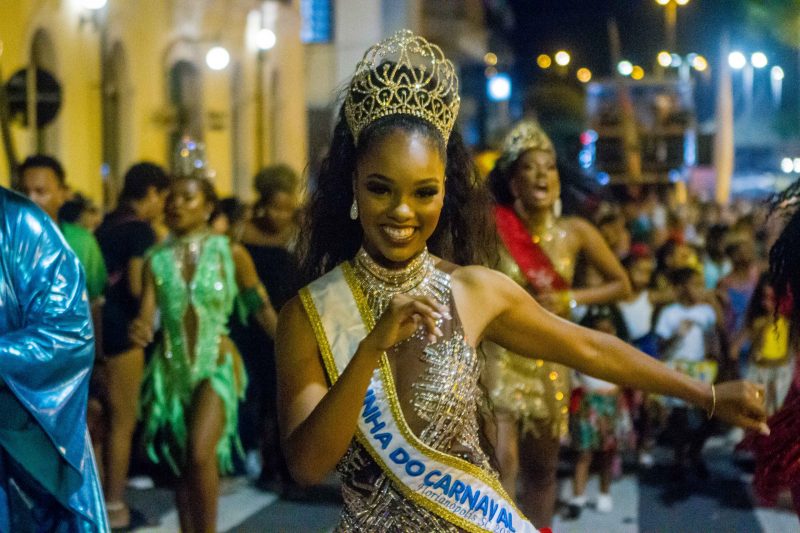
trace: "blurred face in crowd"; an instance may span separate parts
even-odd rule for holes
[[[146,196],[139,202],[140,210],[140,216],[148,222],[153,222],[161,219],[164,215],[166,198],[170,192],[169,188],[160,192],[156,187],[148,187]]]
[[[737,244],[731,254],[731,259],[734,264],[741,265],[750,265],[755,259],[755,247],[753,242],[749,240],[743,240]]]
[[[185,235],[206,228],[213,209],[213,205],[206,196],[201,182],[195,179],[187,178],[177,180],[170,188],[166,201],[165,220],[171,231],[177,235]]]
[[[21,188],[23,193],[27,196],[51,217],[54,221],[58,221],[58,211],[67,199],[67,190],[62,184],[55,172],[50,167],[33,167],[25,170],[21,178]]]
[[[604,239],[612,249],[616,249],[617,246],[623,242],[629,240],[628,230],[625,225],[625,219],[621,216],[608,221],[598,227]]]
[[[695,273],[687,282],[676,287],[679,300],[688,305],[693,305],[701,302],[705,294],[705,289],[703,279],[699,273]]]
[[[694,250],[689,246],[685,244],[677,244],[675,247],[671,255],[666,258],[666,264],[671,269],[675,269],[687,267],[695,267],[698,263],[698,259]]]
[[[644,257],[634,261],[630,266],[628,270],[631,283],[635,292],[639,292],[647,288],[650,283],[655,267],[655,263],[653,259],[648,257]]]
[[[551,209],[556,200],[560,199],[560,182],[555,157],[552,152],[537,150],[528,150],[521,155],[513,167],[510,185],[511,191],[523,210],[527,212],[533,212]]]
[[[354,184],[354,194],[358,204],[359,218],[363,231],[363,246],[373,259],[389,267],[399,267],[421,253],[437,226],[443,205],[445,192],[445,164],[434,142],[421,133],[395,129],[384,137],[376,141],[357,163]]]
[[[277,191],[269,201],[264,203],[258,208],[257,217],[259,220],[259,225],[271,233],[280,234],[284,232],[294,224],[297,207],[297,199],[295,194],[283,191]]]

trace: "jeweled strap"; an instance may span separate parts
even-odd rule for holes
[[[518,533],[533,533],[537,531],[514,505],[497,480],[475,465],[427,446],[408,427],[400,407],[387,357],[383,353],[379,369],[375,370],[367,390],[355,437],[403,494],[412,501],[450,523],[470,532]],[[300,291],[301,300],[311,321],[329,379],[333,384],[354,355],[359,343],[374,325],[372,314],[348,264],[344,264]]]

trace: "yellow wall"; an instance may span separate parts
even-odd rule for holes
[[[247,10],[258,2],[232,4],[225,0],[199,0],[193,2],[169,2],[162,0],[109,0],[105,18],[106,52],[120,47],[124,58],[123,79],[118,92],[121,101],[120,138],[118,144],[121,173],[135,161],[148,160],[170,167],[172,152],[168,137],[175,122],[168,95],[168,71],[175,60],[189,60],[198,68],[202,81],[204,134],[209,166],[216,173],[215,182],[221,195],[249,192],[249,181],[261,164],[256,157],[256,51],[252,34],[261,25],[261,14]],[[36,1],[0,0],[0,37],[4,51],[0,59],[0,67],[4,80],[29,63],[33,38],[39,28],[47,31],[55,49],[55,74],[62,86],[63,104],[48,137],[53,139],[52,153],[63,162],[70,186],[104,204],[101,171],[103,160],[103,140],[100,50],[101,26],[81,19],[89,13],[80,6],[80,0],[42,0]],[[299,40],[298,1],[290,5],[280,4],[278,16],[268,21],[279,36],[279,44],[271,53],[265,72],[279,71],[277,94],[267,94],[265,105],[263,145],[272,147],[263,154],[263,163],[286,162],[302,171],[307,156],[305,103],[303,83],[303,48]],[[218,73],[205,66],[205,52],[215,40],[226,46],[231,54],[231,67]],[[19,159],[35,152],[35,134],[18,124],[12,127]],[[237,87],[239,126],[234,132],[233,64],[241,64],[243,87]],[[0,145],[0,183],[9,184],[7,155]],[[219,119],[210,122],[211,114]]]

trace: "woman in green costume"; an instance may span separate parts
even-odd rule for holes
[[[251,258],[241,246],[229,243],[228,237],[210,234],[208,221],[217,201],[213,187],[205,178],[183,177],[172,183],[166,205],[166,219],[172,237],[148,251],[144,275],[144,289],[140,314],[132,325],[130,335],[133,341],[143,346],[152,341],[155,312],[160,311],[162,333],[144,378],[141,401],[141,415],[145,425],[144,439],[150,456],[155,462],[165,461],[178,477],[176,499],[183,533],[215,531],[216,525],[219,474],[231,471],[233,453],[242,451],[237,435],[237,409],[246,385],[246,376],[237,350],[228,337],[227,322],[235,306],[245,315],[250,314],[272,336],[275,330],[276,314],[258,277]]]

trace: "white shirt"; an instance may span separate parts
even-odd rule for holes
[[[691,322],[691,326],[685,334],[674,342],[665,355],[667,360],[677,359],[696,362],[704,360],[706,355],[705,335],[716,323],[716,315],[712,307],[707,304],[698,304],[688,307],[678,303],[667,305],[660,313],[655,329],[655,333],[664,340],[672,339],[678,332],[684,321]]]
[[[617,304],[628,331],[629,338],[633,341],[637,340],[645,336],[651,331],[654,307],[649,298],[649,291],[643,290],[633,301],[625,302],[618,302]]]

